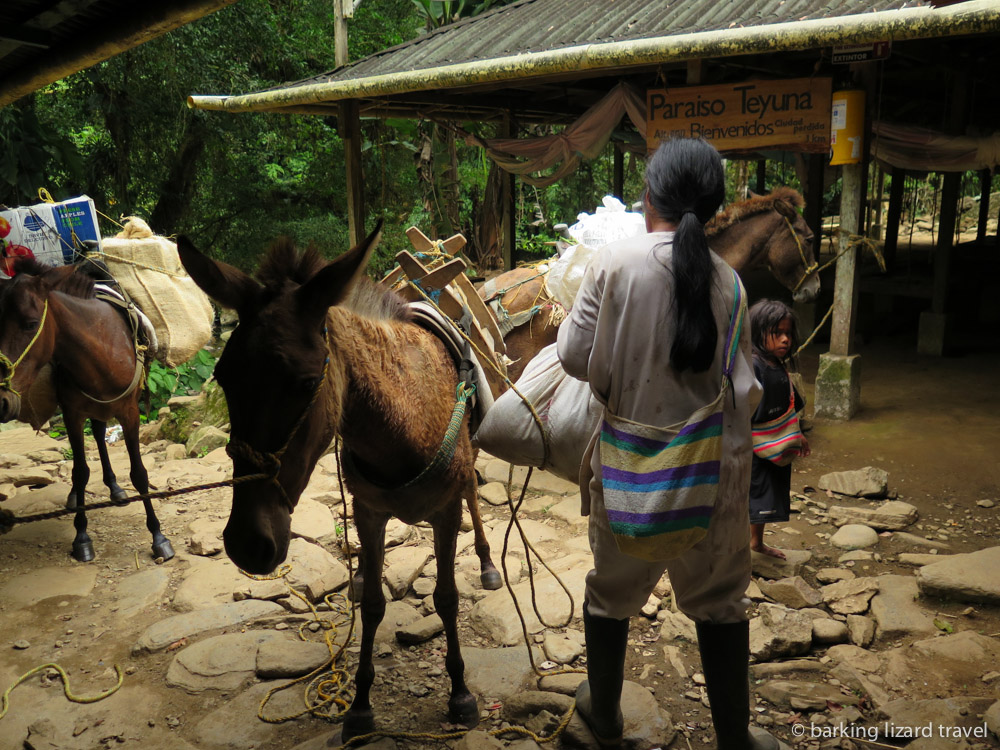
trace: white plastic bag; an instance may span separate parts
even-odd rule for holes
[[[593,247],[583,244],[568,247],[558,259],[551,262],[545,283],[549,291],[562,306],[568,310],[574,303],[587,268],[596,251]]]
[[[599,423],[603,408],[591,394],[588,384],[567,375],[558,359],[556,344],[544,348],[530,361],[516,384],[516,388],[533,406],[541,421],[540,427],[521,397],[513,390],[506,391],[494,404],[474,437],[478,446],[493,456],[517,465],[527,465],[545,469],[569,481],[577,482],[584,452]],[[545,463],[543,429],[549,442],[549,460]]]

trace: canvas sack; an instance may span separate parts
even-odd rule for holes
[[[167,367],[176,367],[193,357],[211,338],[214,313],[208,297],[193,281],[182,266],[175,243],[164,237],[155,235],[142,219],[130,218],[119,235],[102,241],[100,256],[115,279],[152,322],[159,345],[156,358]]]
[[[559,361],[555,343],[540,351],[529,363],[514,386],[525,399],[512,389],[501,395],[487,414],[475,437],[478,446],[492,455],[513,464],[542,468],[574,483],[578,482],[581,462],[587,446],[599,423],[603,407],[592,395],[588,384],[568,375]],[[532,405],[541,422],[536,422],[525,400]],[[545,440],[549,443],[549,457],[545,459]]]
[[[692,414],[686,421],[664,428],[633,422],[606,411],[602,424],[599,444],[602,472],[603,496],[610,527],[620,550],[626,554],[649,561],[665,561],[679,556],[706,537],[717,497],[722,454],[724,402],[730,387],[730,379],[746,312],[746,304],[738,277],[733,273],[735,296],[726,342],[722,382],[718,397]]]

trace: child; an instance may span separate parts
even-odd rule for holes
[[[763,543],[764,523],[788,522],[790,510],[791,459],[799,455],[807,456],[810,452],[808,442],[798,428],[798,414],[804,406],[804,400],[792,385],[784,363],[798,348],[797,320],[791,308],[781,301],[764,299],[754,304],[749,311],[755,376],[763,387],[762,398],[751,420],[754,433],[754,455],[752,461],[750,496],[751,550],[785,560],[784,552]]]

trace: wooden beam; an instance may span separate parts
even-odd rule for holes
[[[766,194],[766,160],[761,159],[756,162],[756,180],[755,193],[759,195]]]
[[[814,236],[814,257],[818,258],[821,247],[822,239],[823,198],[824,190],[824,174],[827,157],[822,154],[808,154],[807,159],[807,183],[806,188],[804,217]]]
[[[887,270],[891,272],[895,264],[897,252],[899,226],[901,219],[903,201],[905,194],[905,185],[906,171],[898,167],[894,167],[891,175],[890,196],[886,222],[886,228],[884,244],[884,257],[886,262]]]
[[[516,242],[516,205],[515,194],[516,184],[513,176],[504,169],[501,173],[501,182],[502,220],[501,227],[503,268],[507,270],[513,269],[513,261]],[[500,138],[513,138],[515,133],[513,114],[508,111],[503,119]]]
[[[363,184],[364,180],[361,155],[361,142],[362,138],[357,101],[340,102],[338,121],[338,127],[345,150],[346,191],[349,234],[352,246],[358,245],[365,236],[365,217]]]
[[[25,26],[13,25],[15,26],[5,26],[0,32],[0,42],[7,42],[12,43],[17,46],[25,46],[46,49],[52,47],[52,36],[42,31]]]
[[[616,143],[612,142],[611,146],[613,150],[613,177],[612,194],[624,203],[624,157],[621,147]]]
[[[116,55],[234,3],[237,0],[177,0],[169,3],[134,3],[136,10],[127,16],[120,15],[113,21],[80,34],[74,40],[61,43],[38,58],[37,62],[25,65],[4,79],[0,79],[0,108],[40,88]]]
[[[977,243],[981,243],[985,241],[989,214],[991,190],[991,172],[988,168],[979,172],[981,191],[977,229]]]

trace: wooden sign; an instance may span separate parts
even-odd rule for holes
[[[773,81],[749,81],[732,84],[652,90],[647,91],[647,149],[653,152],[662,141],[672,137],[703,138],[721,151],[743,151],[778,148],[810,152],[825,152],[829,150],[832,81],[828,78],[805,78]]]

